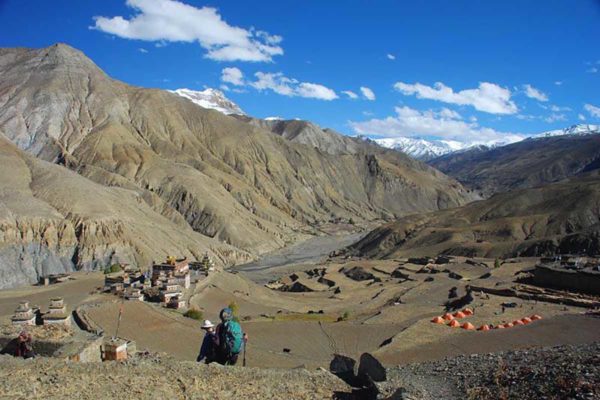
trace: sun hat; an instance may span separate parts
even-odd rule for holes
[[[206,329],[215,327],[214,326],[214,324],[209,320],[204,320],[203,325],[202,324],[201,329]]]

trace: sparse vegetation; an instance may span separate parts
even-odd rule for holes
[[[350,312],[348,311],[344,311],[340,317],[338,318],[338,322],[341,321],[347,321],[350,317]]]
[[[114,273],[122,271],[122,269],[120,265],[118,264],[114,264],[110,266],[105,268],[104,270],[104,274],[107,274]]]
[[[494,268],[499,268],[501,265],[499,258],[496,258],[494,262]]]
[[[239,322],[239,306],[236,301],[231,301],[228,306],[232,311],[233,320]]]
[[[191,308],[188,310],[183,314],[185,317],[200,321],[203,320],[203,312],[199,310],[194,308]]]

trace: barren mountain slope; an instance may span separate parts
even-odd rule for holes
[[[264,129],[201,107],[168,91],[137,88],[112,80],[80,52],[65,45],[55,45],[41,50],[13,49],[0,50],[0,130],[21,148],[49,161],[62,163],[101,184],[142,190],[145,196],[155,193],[164,203],[161,210],[168,216],[179,213],[194,230],[254,253],[269,251],[295,239],[298,231],[310,223],[318,223],[337,217],[359,220],[398,216],[463,204],[472,197],[457,182],[425,165],[401,156],[387,157],[362,152],[335,156],[305,145],[292,143]]]
[[[146,197],[139,191],[100,185],[65,168],[36,158],[18,149],[0,134],[0,288],[33,283],[43,274],[60,273],[82,268],[90,269],[116,262],[138,263],[145,265],[168,254],[176,254],[197,258],[208,252],[222,262],[241,261],[250,257],[245,253],[193,231],[181,216],[175,215],[170,219],[160,213],[162,207],[160,200]]]
[[[430,165],[457,179],[467,187],[487,197],[495,193],[500,193],[508,190],[525,188],[538,186],[558,181],[590,170],[597,169],[600,165],[600,135],[567,135],[529,139],[516,143],[483,151],[479,148],[450,154],[430,161]]]
[[[486,200],[475,202],[462,207],[425,214],[406,217],[376,229],[351,248],[365,255],[382,258],[405,255],[434,255],[438,254],[475,255],[492,257],[501,256],[524,256],[551,255],[557,253],[579,253],[598,254],[600,250],[600,178],[597,173],[589,173],[582,177],[537,188],[517,190],[496,195]]]

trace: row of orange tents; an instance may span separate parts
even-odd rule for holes
[[[542,317],[537,314],[510,322],[494,326],[492,325],[485,324],[476,329],[472,323],[468,322],[460,323],[457,319],[463,318],[468,316],[473,315],[473,311],[467,308],[453,314],[447,313],[440,317],[438,316],[431,320],[432,323],[445,324],[448,322],[448,326],[455,328],[460,328],[468,330],[488,331],[492,329],[503,329],[521,325],[526,325],[534,321],[542,319]]]

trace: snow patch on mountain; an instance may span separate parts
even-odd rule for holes
[[[182,88],[170,92],[177,94],[190,100],[201,107],[215,110],[227,115],[235,114],[240,115],[246,115],[239,106],[225,96],[224,93],[216,89],[208,88],[202,91],[195,91],[190,89]]]

